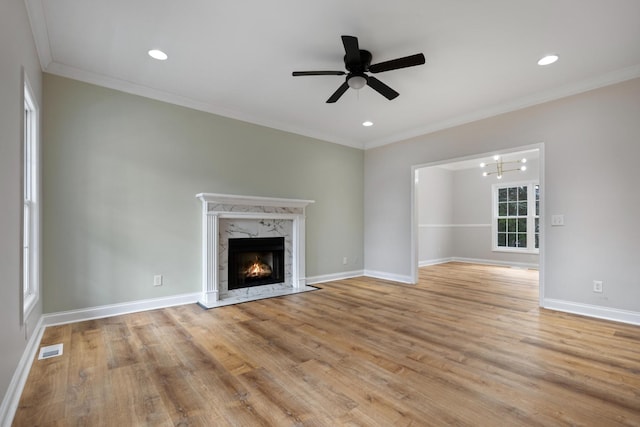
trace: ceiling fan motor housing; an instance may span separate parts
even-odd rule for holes
[[[346,69],[352,73],[356,74],[361,74],[369,70],[372,58],[372,54],[366,50],[359,50],[360,56],[359,61],[348,61],[347,55],[344,56],[344,60]]]

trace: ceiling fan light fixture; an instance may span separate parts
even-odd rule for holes
[[[537,62],[539,66],[544,66],[549,65],[554,63],[559,59],[558,55],[552,54],[543,57]]]
[[[350,88],[358,90],[364,87],[367,83],[367,81],[365,77],[361,75],[355,75],[348,78],[347,82]]]
[[[148,51],[148,55],[154,59],[163,61],[167,59],[168,55],[164,52],[160,50],[156,49],[153,49]]]

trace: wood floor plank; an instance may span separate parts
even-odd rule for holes
[[[459,263],[452,263],[420,268],[419,283],[415,286],[364,277],[324,283],[318,291],[205,310],[194,304],[46,328],[41,345],[65,342],[64,356],[34,362],[14,420],[13,426],[66,426],[75,425],[120,426],[436,426],[556,426],[640,426],[640,327],[539,309],[536,271]]]

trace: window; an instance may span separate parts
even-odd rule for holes
[[[523,182],[525,183],[493,184],[494,201],[493,206],[493,220],[492,224],[493,236],[493,250],[498,251],[538,253],[539,249],[539,215],[540,189],[537,182]]]
[[[39,231],[38,222],[38,136],[38,113],[35,100],[25,75],[24,93],[23,166],[23,225],[22,240],[23,244],[22,269],[23,317],[25,319],[35,305],[38,299],[38,279],[39,273],[38,262]]]

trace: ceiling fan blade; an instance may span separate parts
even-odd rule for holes
[[[328,75],[336,75],[338,76],[347,74],[343,71],[295,71],[291,74],[294,76],[307,76]]]
[[[345,56],[345,64],[358,64],[361,62],[360,51],[357,37],[345,35],[342,35],[342,39],[346,55]]]
[[[424,54],[421,53],[413,55],[383,62],[376,64],[371,65],[368,71],[372,73],[376,73],[388,71],[403,68],[415,66],[425,64],[425,59]]]
[[[394,90],[376,78],[372,76],[368,76],[367,83],[370,87],[378,92],[389,100],[391,100],[399,96],[399,93]]]
[[[328,103],[334,103],[346,92],[349,87],[349,86],[346,81],[331,95],[331,97],[325,102]]]

